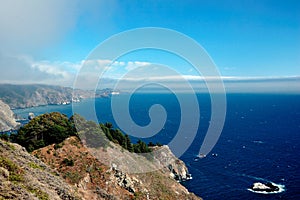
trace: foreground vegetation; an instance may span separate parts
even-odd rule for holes
[[[53,112],[51,113],[47,113],[36,117],[27,124],[20,128],[17,133],[9,135],[0,135],[2,139],[8,140],[12,142],[15,142],[25,147],[30,152],[43,147],[53,144],[59,144],[67,138],[71,136],[75,136],[85,141],[87,146],[96,148],[100,146],[105,146],[107,139],[121,146],[128,151],[136,153],[144,153],[151,152],[150,146],[155,146],[152,142],[148,145],[144,142],[140,140],[135,144],[132,143],[128,135],[124,135],[120,130],[113,127],[111,123],[99,124],[99,125],[94,122],[85,120],[84,118],[76,114],[69,118],[65,115],[58,112]]]

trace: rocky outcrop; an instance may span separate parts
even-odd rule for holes
[[[112,175],[111,179],[115,179],[118,185],[124,188],[130,192],[133,193],[135,193],[136,189],[135,190],[134,185],[138,184],[138,180],[130,178],[131,177],[127,174],[120,171],[113,167],[114,173],[112,173]]]
[[[164,146],[160,148],[163,155],[151,158],[129,152],[118,145],[110,142],[103,147],[91,148],[87,148],[77,137],[70,137],[60,144],[61,148],[55,149],[55,145],[51,145],[35,151],[33,153],[50,166],[58,171],[61,176],[65,178],[67,182],[75,186],[85,199],[171,199],[182,199],[199,200],[200,198],[189,192],[186,188],[176,181],[175,174],[183,180],[187,176],[188,172],[183,162],[175,158],[168,147]],[[65,159],[72,160],[72,165],[63,164]],[[174,175],[170,178],[171,170]],[[172,170],[168,169],[171,164]],[[171,156],[171,158],[166,157]]]
[[[0,199],[55,199],[57,200],[62,199],[69,200],[82,199],[80,195],[76,192],[76,188],[68,184],[60,177],[58,175],[57,171],[50,168],[44,163],[35,157],[31,155],[21,146],[0,140]]]
[[[2,101],[0,99],[0,132],[3,131],[7,131],[15,128],[20,124],[18,123],[17,123],[14,117],[14,113],[11,110],[9,106]]]
[[[264,183],[257,182],[256,184],[255,182],[251,188],[253,191],[268,192],[272,192],[279,191],[279,187],[275,185],[270,182],[264,184]]]
[[[158,160],[161,166],[163,166],[164,171],[169,172],[171,177],[178,181],[183,181],[191,179],[191,174],[189,174],[188,170],[184,162],[176,157],[172,152],[167,145],[165,145],[161,147],[153,147],[154,157],[154,158]]]

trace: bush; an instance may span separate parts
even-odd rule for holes
[[[67,166],[74,166],[74,161],[72,159],[68,159],[66,158],[61,162]]]
[[[55,151],[56,150],[63,147],[63,143],[58,143],[60,144],[55,144],[54,147]]]
[[[28,164],[31,168],[35,169],[39,169],[43,170],[45,169],[41,166],[35,163],[31,162]]]

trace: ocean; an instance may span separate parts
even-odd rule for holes
[[[286,94],[227,94],[227,108],[225,124],[219,140],[210,153],[204,158],[198,158],[197,156],[210,122],[211,110],[209,94],[197,94],[200,110],[200,120],[197,135],[188,149],[180,158],[185,162],[194,179],[182,183],[188,190],[205,199],[300,199],[300,146],[300,95]],[[167,120],[162,130],[157,134],[149,138],[142,138],[146,142],[159,142],[167,145],[176,134],[179,127],[181,114],[179,102],[174,94],[138,94],[132,96],[130,102],[130,114],[135,123],[141,126],[145,126],[151,122],[148,112],[152,104],[160,104],[165,108],[167,115]],[[29,112],[39,115],[47,112],[58,111],[69,116],[73,115],[72,105],[52,105],[32,108],[13,110],[18,116],[27,117]],[[115,127],[117,126],[111,111],[111,98],[100,98],[95,100],[95,108],[99,122],[112,122]],[[272,182],[280,187],[282,192],[271,194],[254,193],[248,189],[256,182]],[[73,105],[78,113],[89,119],[93,119],[92,114],[85,108],[94,100],[87,99]],[[112,97],[115,98],[125,98],[125,94]],[[185,98],[189,98],[189,94],[183,94]],[[133,142],[139,138],[132,137]]]

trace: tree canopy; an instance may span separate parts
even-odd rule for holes
[[[76,135],[73,128],[71,121],[69,120],[67,116],[57,112],[51,112],[53,113],[48,113],[38,116],[34,118],[27,124],[22,127],[18,130],[17,134],[12,134],[10,137],[13,142],[16,142],[25,147],[28,151],[32,151],[39,148],[55,143],[59,143],[68,137]]]
[[[65,115],[58,112],[53,112],[41,115],[34,118],[27,124],[20,128],[17,133],[3,137],[19,144],[23,146],[30,152],[36,149],[53,144],[57,144],[63,142],[67,138],[71,136],[77,136],[89,147],[96,148],[101,146],[105,146],[108,142],[108,140],[118,144],[130,152],[143,153],[151,152],[151,148],[148,146],[154,146],[153,142],[148,144],[140,140],[135,144],[132,143],[129,136],[124,134],[118,129],[114,128],[112,124],[108,122],[104,124],[99,124],[99,125],[92,121],[88,121],[78,114],[75,114],[69,118]]]
[[[125,135],[118,129],[114,129],[111,123],[107,123],[103,124],[100,124],[100,126],[103,131],[108,139],[113,142],[118,144],[124,148],[131,152],[140,153],[146,153],[151,152],[151,150],[148,145],[144,142],[140,140],[135,144],[132,143],[128,135],[127,134]]]

